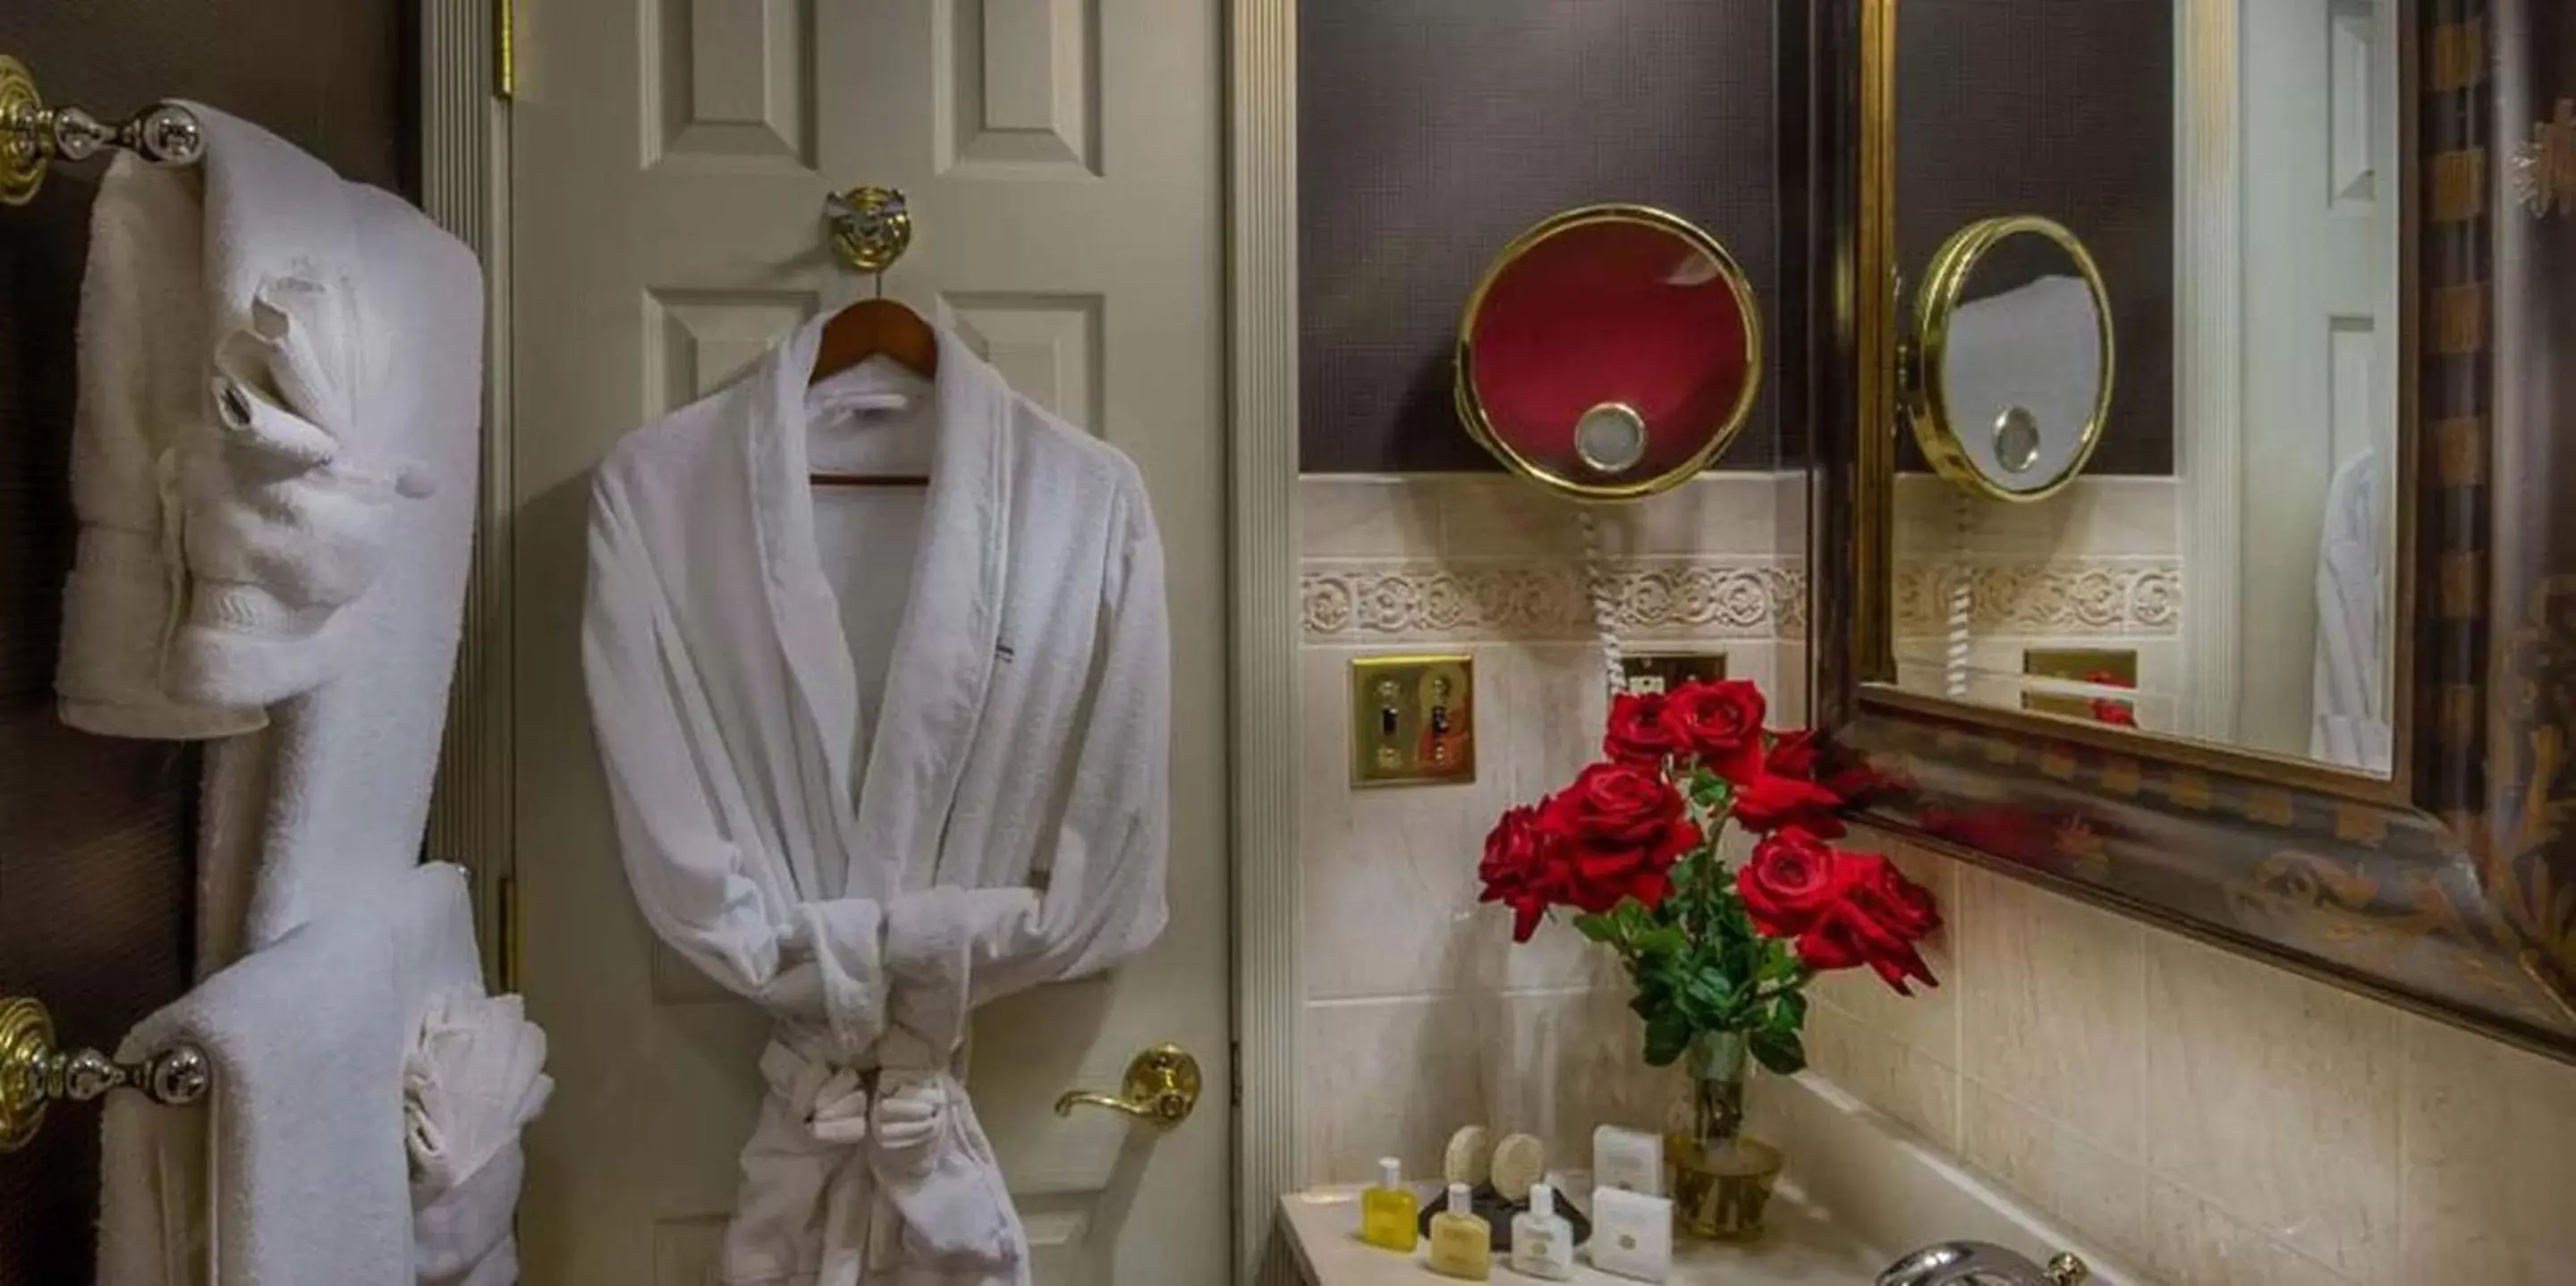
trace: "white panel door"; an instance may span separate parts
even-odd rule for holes
[[[865,182],[901,187],[911,197],[917,236],[885,289],[956,327],[1023,391],[1123,448],[1142,464],[1166,544],[1176,671],[1170,931],[1153,953],[1113,976],[1023,995],[979,1017],[969,1085],[1022,1206],[1046,1286],[1210,1286],[1230,1276],[1225,753],[1220,0],[547,0],[521,5],[513,196],[517,738],[517,855],[523,991],[552,1037],[557,1096],[534,1135],[522,1227],[527,1280],[536,1286],[707,1282],[757,1098],[762,1020],[659,947],[637,916],[618,862],[579,683],[576,650],[588,471],[618,436],[717,385],[800,319],[867,289],[828,260],[819,217],[827,192]],[[1165,1135],[1104,1112],[1051,1115],[1066,1088],[1114,1089],[1131,1054],[1168,1039],[1200,1058],[1209,1090],[1195,1118]]]
[[[2248,747],[2305,757],[2309,750],[2316,629],[2316,574],[2327,493],[2335,468],[2374,446],[2386,453],[2395,443],[2399,237],[2399,58],[2395,0],[2242,0],[2244,383],[2238,737]]]

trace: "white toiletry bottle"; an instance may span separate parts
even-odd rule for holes
[[[1510,1264],[1514,1271],[1541,1280],[1569,1280],[1573,1274],[1573,1238],[1569,1221],[1555,1213],[1552,1185],[1540,1181],[1529,1188],[1529,1209],[1513,1218]]]

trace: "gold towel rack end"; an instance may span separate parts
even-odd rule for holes
[[[178,1044],[137,1063],[121,1063],[94,1049],[58,1049],[50,1016],[44,1005],[30,997],[0,997],[0,1155],[16,1152],[32,1141],[42,1126],[51,1104],[94,1100],[118,1089],[133,1090],[164,1106],[183,1106],[200,1101],[211,1087],[212,1065],[207,1055],[195,1045]]]
[[[191,165],[202,158],[205,144],[202,124],[190,110],[173,102],[159,102],[112,124],[76,106],[46,107],[32,74],[22,62],[0,54],[0,205],[24,205],[35,197],[53,160],[83,161],[113,147],[130,151],[156,166]]]

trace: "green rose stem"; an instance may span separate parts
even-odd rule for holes
[[[1794,1074],[1807,1064],[1800,1035],[1809,1005],[1803,989],[1815,974],[1799,961],[1790,943],[1759,934],[1718,851],[1732,797],[1731,784],[1703,768],[1693,768],[1686,793],[1688,809],[1704,840],[1674,865],[1671,892],[1653,909],[1630,897],[1606,913],[1579,915],[1573,925],[1588,939],[1609,945],[1620,957],[1637,991],[1629,1006],[1645,1023],[1644,1058],[1652,1066],[1670,1066],[1710,1036],[1735,1035],[1754,1060],[1775,1073]],[[1701,1094],[1741,1094],[1741,1077],[1695,1075]],[[1728,1122],[1740,1117],[1740,1100],[1724,1108]]]

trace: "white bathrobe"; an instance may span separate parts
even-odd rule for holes
[[[2378,451],[2365,451],[2339,468],[2331,482],[2321,536],[2316,587],[2318,619],[2312,685],[2313,713],[2310,755],[2323,761],[2382,774],[2389,772],[2394,751],[2387,699],[2389,639],[2387,581],[2389,490],[2384,463]]]
[[[1142,950],[1165,924],[1169,686],[1160,548],[1137,470],[1120,454],[1020,397],[954,335],[940,335],[932,477],[917,538],[821,548],[808,480],[808,379],[822,322],[809,323],[735,385],[628,436],[599,470],[594,489],[584,659],[593,717],[632,889],[654,930],[715,980],[765,1006],[778,1021],[759,1068],[769,1085],[724,1251],[725,1281],[739,1284],[1026,1283],[1026,1240],[954,1065],[973,1006],[1007,993],[1096,971]],[[852,644],[896,623],[883,674],[861,671]],[[826,563],[856,592],[845,609]]]

